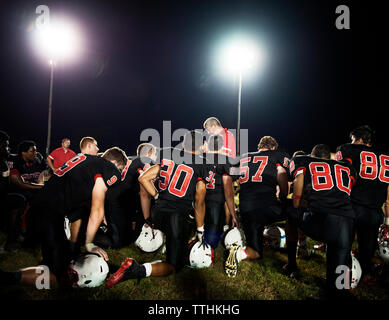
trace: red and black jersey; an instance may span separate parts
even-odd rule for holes
[[[351,190],[356,180],[356,173],[354,168],[348,163],[341,162],[307,156],[296,156],[290,161],[289,170],[291,176],[295,178],[298,173],[304,174],[304,181],[303,198],[307,201],[310,208],[314,211],[325,212],[345,216],[353,216],[350,197]]]
[[[199,180],[205,180],[206,176],[205,159],[199,155],[197,155],[175,148],[164,148],[160,150],[158,161],[160,168],[159,179],[158,183],[159,195],[158,199],[178,202],[185,206],[192,206],[192,203],[195,199],[196,189],[196,185]]]
[[[129,189],[138,191],[139,189],[138,179],[140,175],[141,171],[145,171],[149,168],[155,164],[151,158],[145,157],[137,157],[132,160],[133,161],[129,160],[127,164],[123,170],[121,175],[122,185],[124,185]]]
[[[205,178],[206,188],[206,196],[205,201],[208,202],[210,201],[218,203],[225,203],[224,190],[222,179],[223,175],[230,175],[230,170],[235,161],[235,160],[226,155],[214,153],[208,153],[203,155],[206,159],[206,173],[207,177]]]
[[[90,205],[92,197],[92,192],[96,179],[100,177],[104,180],[105,185],[109,188],[121,182],[121,176],[120,172],[114,164],[107,160],[98,156],[89,155],[80,153],[68,161],[59,168],[55,170],[53,175],[41,190],[33,203],[54,208],[65,214],[80,206],[86,204]]]
[[[387,197],[387,189],[389,185],[389,153],[376,152],[373,148],[364,145],[352,144],[348,143],[342,145],[337,148],[336,159],[340,161],[349,161],[355,169],[358,175],[358,179],[355,186],[352,190],[351,195],[351,199],[354,203],[368,207],[375,208],[381,208]]]
[[[246,153],[240,157],[240,176],[239,180],[240,186],[240,202],[249,201],[273,200],[276,199],[277,173],[277,167],[281,166],[287,169],[289,164],[289,156],[285,153],[274,150],[268,150],[266,151]]]
[[[11,155],[8,160],[8,164],[10,171],[10,175],[20,174],[21,177],[24,182],[33,183],[37,183],[40,175],[42,171],[46,170],[46,164],[37,157],[36,156],[33,162],[27,162],[23,160],[23,158],[17,155]]]

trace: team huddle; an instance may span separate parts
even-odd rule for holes
[[[363,277],[369,278],[374,274],[373,259],[378,248],[379,257],[385,262],[389,261],[389,153],[378,152],[372,146],[373,131],[367,126],[358,127],[350,133],[351,143],[341,144],[333,154],[327,145],[317,144],[309,154],[295,152],[293,156],[278,150],[278,142],[272,136],[264,136],[259,141],[257,151],[236,156],[234,136],[213,116],[204,122],[205,133],[194,130],[186,132],[180,148],[159,148],[149,143],[139,145],[136,157],[131,159],[117,146],[98,154],[97,141],[91,137],[83,138],[80,145],[81,152],[65,162],[48,176],[24,208],[27,224],[28,240],[41,246],[43,260],[41,264],[48,266],[52,281],[62,285],[81,286],[95,286],[104,284],[110,288],[125,280],[155,276],[166,276],[179,271],[188,264],[194,267],[208,267],[213,263],[214,251],[220,244],[226,247],[227,253],[223,262],[226,275],[235,279],[243,259],[263,259],[266,228],[285,220],[286,246],[288,261],[283,270],[291,278],[297,273],[296,252],[300,238],[303,234],[326,245],[326,277],[327,289],[331,294],[339,295],[346,291],[336,286],[337,266],[345,266],[349,273],[345,289],[353,287],[352,266],[357,257]],[[165,259],[141,264],[131,257],[126,258],[118,269],[111,273],[106,263],[109,259],[106,248],[117,249],[134,243],[146,252],[165,249]],[[35,285],[37,274],[33,268],[11,272],[0,271],[0,284]],[[6,155],[9,137],[2,138],[2,159],[10,158]],[[356,237],[358,246],[356,258],[350,253]],[[2,194],[5,194],[6,175],[2,174]],[[2,160],[2,173],[10,169]],[[80,255],[82,247],[87,252]]]

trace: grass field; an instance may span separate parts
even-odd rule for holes
[[[275,250],[265,248],[264,259],[257,261],[242,261],[237,277],[232,280],[225,275],[223,268],[223,247],[219,246],[216,252],[216,260],[214,265],[206,269],[194,269],[186,267],[179,274],[158,278],[148,278],[123,282],[110,289],[104,287],[79,289],[69,288],[52,288],[48,290],[16,286],[0,287],[0,296],[7,299],[18,300],[200,300],[308,300],[325,300],[324,292],[325,276],[325,254],[321,252],[316,252],[309,257],[298,258],[297,262],[300,270],[298,279],[291,279],[282,274],[282,266],[288,261],[285,249]],[[15,253],[0,253],[0,270],[11,271],[30,266],[38,265],[40,261],[40,251],[20,250]],[[353,295],[359,300],[389,300],[389,293],[387,289],[389,284],[386,270],[380,279],[375,285],[369,286],[360,283],[358,287],[352,290]],[[107,250],[110,259],[109,263],[118,267],[125,257],[133,257],[139,262],[147,262],[163,258],[159,255],[142,253],[135,245],[117,250]],[[0,234],[0,245],[4,244],[5,234]],[[308,239],[309,245],[313,246],[314,240]]]

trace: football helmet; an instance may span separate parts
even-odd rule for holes
[[[379,229],[378,236],[378,253],[384,262],[385,263],[389,263],[389,226],[382,224]]]
[[[237,227],[234,227],[226,233],[224,240],[224,242],[225,246],[228,250],[232,244],[236,244],[242,247],[245,247],[246,245],[246,241],[244,233],[242,229],[238,229]]]
[[[151,227],[147,224],[145,223],[142,228],[142,230],[139,236],[135,242],[136,246],[140,248],[142,251],[147,252],[153,252],[160,248],[162,245],[164,240],[163,235],[163,233],[159,230]]]
[[[264,237],[264,246],[269,247],[275,249],[280,248],[284,248],[286,244],[286,237],[284,229],[281,228],[276,226],[269,226],[269,227],[265,229],[263,233]]]
[[[202,242],[198,241],[193,241],[189,246],[190,250],[189,257],[189,263],[192,268],[203,268],[210,267],[214,262],[214,250],[211,246],[207,244],[203,244]]]
[[[107,276],[109,269],[108,265],[105,260],[101,257],[97,255],[93,254],[86,254],[80,256],[74,260],[71,261],[68,267],[68,274],[71,287],[77,287],[81,288],[88,287],[95,287],[99,286],[103,284]]]
[[[351,288],[356,288],[360,280],[362,274],[362,270],[358,260],[356,258],[353,253],[354,252],[351,252],[352,260],[352,270],[351,277],[352,275],[351,284]]]

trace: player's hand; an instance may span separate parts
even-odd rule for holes
[[[232,228],[236,227],[239,228],[240,228],[240,224],[239,221],[235,215],[233,215],[231,216],[232,220]]]
[[[153,223],[152,222],[151,217],[147,218],[144,220],[144,223],[151,227],[153,227]]]
[[[109,260],[108,255],[105,250],[97,246],[92,243],[89,243],[85,245],[86,249],[86,251],[92,253],[97,254],[101,257],[106,261],[108,261]]]

